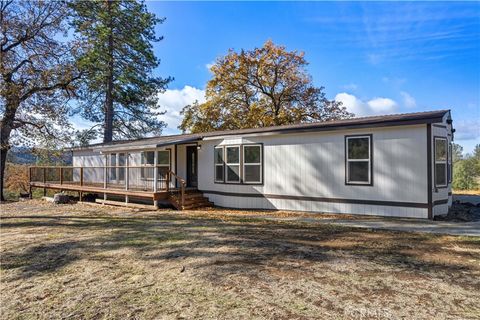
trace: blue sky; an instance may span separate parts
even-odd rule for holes
[[[268,39],[291,50],[304,51],[309,64],[308,69],[316,85],[325,87],[328,98],[340,100],[352,111],[359,115],[365,115],[440,109],[452,109],[457,141],[469,152],[480,140],[480,2],[456,3],[424,2],[420,3],[335,2],[148,2],[148,9],[161,17],[167,17],[165,23],[157,27],[158,34],[166,38],[155,45],[155,52],[162,62],[156,73],[163,76],[171,75],[175,78],[164,95],[160,95],[160,102],[168,114],[164,119],[169,125],[164,134],[177,133],[176,127],[180,119],[178,112],[185,105],[196,99],[203,100],[203,90],[210,76],[207,66],[220,56],[226,54],[229,48],[238,49],[259,47]]]

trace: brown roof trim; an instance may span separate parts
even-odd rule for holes
[[[441,110],[439,111],[422,112],[414,113],[389,115],[381,116],[375,116],[320,122],[298,124],[279,126],[259,128],[232,130],[211,132],[205,133],[203,137],[209,137],[235,135],[272,132],[284,133],[299,132],[324,131],[352,129],[362,128],[383,127],[432,123],[442,122],[445,115],[450,110]]]

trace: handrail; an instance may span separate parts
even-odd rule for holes
[[[170,170],[168,170],[167,181],[167,191],[169,191],[169,188],[170,176],[172,176],[180,182],[181,196],[181,201],[180,206],[181,204],[181,208],[183,211],[185,200],[185,195],[186,181]]]

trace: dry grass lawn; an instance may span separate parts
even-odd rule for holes
[[[222,214],[218,211],[176,213],[171,211],[140,212],[129,209],[97,206],[82,204],[57,206],[35,200],[1,205],[1,302],[1,319],[198,319],[247,319],[251,318],[270,319],[480,319],[480,238],[471,238],[355,229],[318,224],[283,223]]]

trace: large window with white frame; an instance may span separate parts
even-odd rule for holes
[[[435,172],[435,187],[446,187],[448,179],[447,175],[447,171],[448,149],[447,139],[442,137],[434,137],[434,150]]]
[[[346,174],[346,184],[355,185],[373,185],[372,168],[372,135],[358,135],[356,136],[346,136],[345,138]]]
[[[262,149],[261,145],[243,145],[243,183],[262,183]]]
[[[226,183],[240,183],[240,146],[226,146],[225,149],[225,155],[226,159],[225,163],[226,167]]]
[[[224,176],[225,170],[224,151],[224,147],[220,146],[218,146],[214,148],[214,155],[215,173],[214,171],[215,177],[215,182],[223,182],[225,181]]]
[[[111,181],[116,181],[120,182],[125,180],[125,166],[126,154],[124,153],[111,153],[110,152],[108,161],[109,165],[109,169],[108,178]]]
[[[156,165],[155,162],[155,151],[146,151],[142,152],[141,157],[141,179],[148,179],[153,180],[154,174],[154,169],[155,165],[158,167],[158,180],[166,180],[166,177],[170,168],[170,160],[171,156],[170,154],[170,150],[158,150],[157,153],[157,160]]]
[[[162,181],[167,179],[168,172],[170,169],[170,159],[171,157],[170,150],[159,150],[161,151],[157,151],[157,156],[158,176],[158,180]]]
[[[141,177],[142,179],[153,180],[154,175],[155,155],[154,151],[143,151],[141,154]]]

